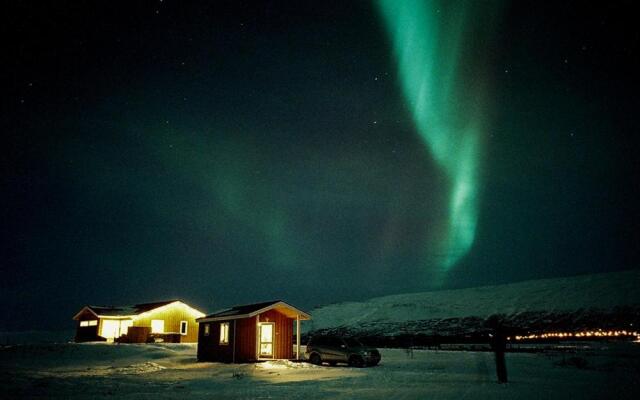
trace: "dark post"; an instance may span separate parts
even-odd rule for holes
[[[500,317],[495,315],[490,317],[487,321],[489,328],[491,328],[491,332],[489,336],[489,340],[491,348],[495,355],[496,369],[498,383],[507,383],[507,372],[505,359],[506,341],[506,336],[504,327]]]

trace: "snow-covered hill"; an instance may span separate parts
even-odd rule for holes
[[[510,284],[463,289],[437,291],[379,297],[362,302],[350,302],[329,305],[311,310],[313,319],[304,325],[307,332],[322,330],[341,330],[364,335],[432,334],[445,335],[457,335],[476,331],[482,326],[485,319],[493,314],[503,314],[511,326],[524,329],[543,329],[549,327],[567,329],[621,326],[640,322],[640,269],[620,272],[588,275],[565,278],[534,280]]]

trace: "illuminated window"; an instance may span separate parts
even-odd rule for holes
[[[128,328],[132,326],[133,322],[132,320],[122,320],[120,323],[120,334],[122,335],[126,335],[128,332]]]
[[[86,321],[81,321],[80,324],[81,327],[96,326],[97,326],[97,320],[88,320]]]
[[[210,324],[204,324],[204,336],[209,336],[210,334]]]
[[[186,335],[187,333],[188,326],[188,322],[186,321],[181,321],[180,324],[180,334],[182,335]]]
[[[220,344],[228,344],[229,342],[229,322],[225,322],[220,324]]]
[[[151,332],[154,333],[164,333],[164,320],[151,320]]]
[[[106,319],[102,321],[101,332],[101,336],[105,338],[110,339],[116,338],[120,336],[120,321],[116,320],[108,320]]]

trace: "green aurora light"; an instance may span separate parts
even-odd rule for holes
[[[490,28],[496,7],[485,3],[478,5],[468,1],[448,2],[413,0],[379,0],[378,5],[391,40],[398,69],[402,92],[411,111],[418,133],[433,157],[449,179],[451,189],[448,205],[448,217],[439,235],[443,239],[428,249],[429,254],[442,255],[438,259],[436,280],[441,281],[443,274],[448,271],[469,251],[474,241],[478,216],[478,195],[480,161],[482,150],[482,138],[486,129],[485,79],[482,72],[478,42]]]

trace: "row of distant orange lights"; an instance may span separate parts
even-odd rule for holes
[[[522,336],[518,335],[514,337],[516,341],[522,340],[539,339],[544,339],[551,338],[556,339],[585,338],[592,337],[596,338],[617,337],[621,337],[626,336],[630,337],[635,336],[637,341],[640,341],[640,333],[636,331],[617,330],[613,331],[604,331],[600,329],[595,331],[571,332],[552,332],[536,334],[531,334]],[[511,340],[511,336],[506,339]]]

